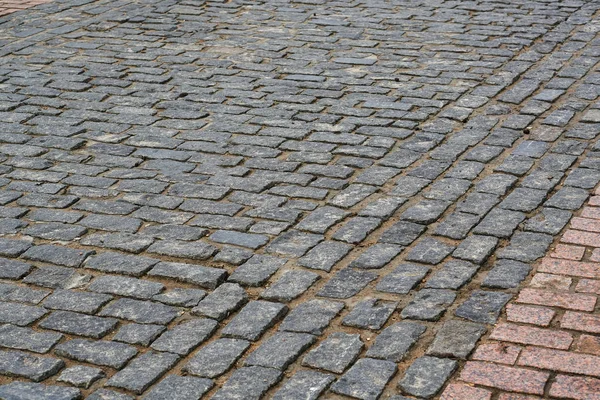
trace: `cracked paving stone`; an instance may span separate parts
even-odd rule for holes
[[[29,248],[22,256],[23,257],[30,260],[44,262],[69,267],[79,267],[87,257],[95,253],[94,251],[87,251],[79,249],[72,249],[64,247],[52,245],[40,245]]]
[[[301,232],[293,230],[282,234],[274,240],[267,246],[266,251],[270,253],[274,253],[290,257],[301,257],[309,250],[315,246],[325,238],[321,235]]]
[[[396,308],[398,302],[390,302],[379,299],[367,299],[360,302],[346,315],[342,321],[343,325],[365,329],[378,330],[384,325]]]
[[[457,366],[457,362],[453,360],[426,356],[422,356],[416,360],[410,365],[401,381],[397,384],[403,391],[411,395],[427,398],[432,398],[441,388],[448,379]]]
[[[78,312],[89,314],[97,312],[100,308],[111,300],[112,296],[104,294],[91,293],[66,290],[56,290],[43,301],[43,306],[48,309],[53,309]]]
[[[461,359],[466,359],[473,349],[480,338],[487,330],[485,325],[465,321],[455,320],[450,320],[445,322],[436,335],[435,339],[427,351],[427,354],[440,357],[451,357]]]
[[[25,326],[30,324],[39,319],[47,313],[47,310],[41,307],[31,306],[15,303],[7,302],[0,302],[0,323],[8,323],[20,326]]]
[[[196,347],[201,343],[207,340],[217,328],[218,323],[211,319],[195,319],[193,320],[184,322],[166,331],[151,344],[152,348],[158,351],[168,352],[183,355],[187,355]]]
[[[405,258],[408,261],[412,261],[435,265],[439,263],[454,250],[454,246],[448,245],[442,242],[432,238],[425,238],[418,243],[408,254]]]
[[[221,321],[233,312],[240,308],[248,302],[248,296],[245,290],[239,285],[231,283],[224,283],[205,297],[197,306],[192,309],[191,313],[195,315],[202,315]]]
[[[184,367],[184,371],[190,374],[207,378],[215,378],[221,375],[230,369],[242,355],[250,345],[250,342],[240,339],[221,338],[211,342],[206,345],[201,347]]]
[[[310,333],[316,335],[321,335],[330,323],[340,312],[344,307],[344,303],[325,300],[314,299],[301,303],[289,313],[279,326],[279,330],[283,331],[300,332]]]
[[[393,362],[368,358],[362,358],[357,361],[339,380],[332,385],[331,390],[335,393],[345,395],[363,400],[377,399],[380,395],[386,385],[396,371],[396,366]]]
[[[63,336],[62,334],[50,332],[38,332],[31,329],[16,326],[9,324],[0,326],[0,346],[12,349],[32,351],[38,353],[46,353],[56,344],[60,341]]]
[[[317,400],[319,397],[335,379],[333,376],[315,371],[301,370],[296,373],[284,383],[280,389],[273,395],[273,400]]]
[[[490,236],[472,235],[463,240],[451,255],[457,258],[472,262],[476,264],[483,264],[490,255],[492,254],[498,243],[498,239]]]
[[[496,322],[501,311],[506,304],[511,299],[512,295],[504,293],[477,290],[471,293],[470,297],[461,304],[455,312],[456,316],[475,322],[486,323],[492,324]]]
[[[245,365],[250,366],[259,366],[273,368],[281,370],[285,369],[300,356],[300,354],[315,342],[316,337],[312,335],[304,333],[282,332],[278,332],[263,341],[261,345],[246,358]]]
[[[137,345],[147,346],[152,342],[166,329],[164,326],[148,324],[141,324],[129,323],[131,324],[122,325],[115,335],[113,336],[112,340]]]
[[[283,304],[259,300],[257,301],[250,301],[225,327],[222,332],[222,336],[245,339],[252,341],[256,341],[266,330],[272,326],[287,313],[288,308]]]
[[[286,263],[286,260],[278,257],[260,254],[256,254],[243,264],[236,268],[234,272],[229,277],[229,281],[238,283],[245,286],[261,286]]]
[[[435,235],[442,236],[454,239],[463,239],[467,236],[469,232],[481,219],[480,215],[475,215],[462,212],[454,212],[444,219],[434,230]]]
[[[176,306],[189,307],[193,307],[197,305],[206,295],[206,291],[199,289],[189,289],[175,288],[160,294],[155,295],[151,298],[154,300],[168,305]]]
[[[23,377],[38,382],[47,378],[57,373],[65,365],[63,361],[57,358],[41,357],[29,354],[19,351],[0,351],[0,374],[15,377]]]
[[[429,268],[421,265],[413,264],[403,263],[391,272],[384,276],[379,282],[376,287],[377,290],[383,292],[401,294],[406,294],[418,284],[427,274],[429,272]]]
[[[227,273],[225,270],[221,269],[192,264],[168,262],[161,262],[156,265],[148,272],[148,276],[154,276],[164,278],[170,278],[179,281],[191,283],[207,289],[214,289],[225,280]]]
[[[360,271],[350,268],[345,268],[340,271],[325,284],[317,294],[319,296],[324,297],[345,299],[354,296],[367,286],[371,282],[377,278],[377,274],[365,271]]]
[[[390,244],[381,243],[379,244],[375,244],[368,248],[357,258],[351,262],[350,267],[365,269],[378,269],[383,267],[399,254],[403,249],[403,247]]]
[[[307,291],[320,277],[318,274],[312,272],[300,270],[294,270],[286,272],[274,283],[264,291],[261,293],[261,297],[265,299],[283,302],[288,302],[301,295]]]
[[[456,292],[444,289],[423,289],[416,293],[416,294],[412,301],[402,310],[401,314],[402,318],[413,319],[436,321],[443,315],[449,306],[453,303],[456,298]]]
[[[281,379],[282,373],[275,369],[256,366],[238,368],[216,393],[211,400],[257,400],[262,397],[265,393]]]
[[[36,383],[14,381],[0,386],[0,397],[7,400],[23,400],[27,399],[46,400],[76,400],[80,398],[81,394],[79,389],[62,386],[52,385],[47,385]]]
[[[378,218],[362,217],[354,217],[347,222],[333,234],[332,238],[341,241],[352,244],[356,244],[364,240],[367,236],[381,225],[382,221]]]
[[[138,353],[136,348],[126,344],[107,341],[95,341],[83,339],[72,339],[72,340],[62,343],[55,347],[55,353],[60,356],[69,358],[77,361],[86,362],[96,365],[107,366],[117,369],[121,368],[132,358]]]
[[[426,330],[426,326],[413,322],[403,321],[394,324],[387,327],[376,337],[375,341],[367,351],[366,356],[396,362],[400,362],[406,355],[412,346],[416,343],[419,338]]]
[[[497,288],[502,288],[504,289],[517,287],[529,274],[531,268],[528,264],[513,260],[501,259],[496,262],[491,270],[486,275],[482,283],[482,287]]]
[[[55,289],[68,289],[80,287],[91,279],[91,275],[84,275],[77,272],[72,268],[53,266],[49,266],[47,267],[40,267],[24,278],[22,282]]]
[[[153,243],[147,250],[148,252],[157,254],[159,255],[193,259],[196,260],[204,260],[215,254],[218,250],[216,247],[202,242],[194,242],[192,243],[183,241],[171,240],[163,240]]]
[[[98,339],[103,337],[115,328],[118,322],[115,318],[104,318],[66,311],[54,311],[39,323],[39,327],[43,328],[80,336],[90,337]]]
[[[115,374],[106,382],[106,386],[120,388],[128,390],[138,394],[143,392],[171,368],[174,366],[179,359],[179,355],[149,351],[132,360],[126,367]]]
[[[58,382],[64,382],[74,386],[79,387],[86,389],[90,387],[94,382],[106,376],[102,369],[85,366],[80,366],[78,365],[65,369],[57,379]]]
[[[302,362],[303,365],[324,370],[333,372],[339,374],[344,372],[348,366],[354,362],[363,348],[363,344],[358,334],[349,334],[342,332],[335,332],[330,335],[316,348],[308,353],[304,358]]]
[[[140,323],[149,324],[161,324],[165,325],[181,314],[177,308],[153,302],[121,298],[110,303],[102,309],[98,315],[114,317]]]
[[[6,279],[17,280],[22,278],[30,272],[34,267],[30,264],[18,261],[0,258],[0,279]]]
[[[553,240],[552,236],[540,233],[524,232],[517,232],[512,237],[509,245],[501,250],[498,255],[499,258],[503,258],[526,262],[532,262],[545,255]]]
[[[160,400],[168,398],[171,400],[184,400],[199,399],[213,387],[214,383],[208,379],[174,375],[169,375],[152,388],[153,389],[143,398],[149,400]]]
[[[566,225],[572,217],[572,213],[568,211],[551,208],[542,208],[538,213],[528,219],[524,225],[525,230],[553,235],[557,235]]]

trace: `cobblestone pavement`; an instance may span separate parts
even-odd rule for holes
[[[544,336],[548,347],[567,349],[574,331],[597,328],[598,307],[590,293],[563,294],[569,278],[556,279],[557,294],[530,287],[514,294],[600,180],[600,72],[600,1],[311,1],[59,0],[0,18],[0,255],[0,399],[259,399],[391,399],[430,398],[466,388],[460,383],[444,386],[456,370],[465,382],[508,389],[485,378],[493,370],[515,378],[526,369],[538,394],[548,378],[542,358],[580,367],[564,368],[550,388],[550,396],[579,398],[564,387],[598,382],[569,374],[599,376],[596,358],[535,347]],[[465,360],[483,335],[534,346],[523,350],[516,368]],[[524,302],[573,309],[557,313],[562,330],[531,331]],[[578,275],[545,258],[533,280],[543,286],[548,273]],[[597,264],[564,261],[584,278],[598,277]],[[587,233],[565,233],[580,245],[599,240],[591,227]],[[494,325],[510,299],[509,314],[518,320]],[[551,311],[548,307],[529,317],[548,325]],[[511,356],[518,350],[512,343],[505,348]],[[586,290],[598,291],[592,280]]]
[[[600,352],[600,316],[597,310],[598,298],[600,294],[600,210],[600,187],[579,216],[572,218],[570,227],[550,254],[542,259],[530,281],[507,306],[505,316],[493,329],[488,337],[477,346],[473,354],[460,372],[460,378],[446,387],[440,399],[447,400],[491,400],[492,392],[488,389],[473,387],[473,384],[499,389],[498,400],[541,399],[537,396],[517,396],[514,392],[526,394],[545,395],[549,398],[593,400],[600,398]]]

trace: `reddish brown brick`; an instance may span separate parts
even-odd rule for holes
[[[517,343],[535,345],[559,349],[568,349],[573,341],[572,335],[566,332],[540,328],[503,323],[495,327],[490,336],[490,339],[506,341]]]
[[[498,400],[537,400],[542,398],[535,396],[524,395],[513,393],[502,393],[498,398]]]
[[[582,212],[581,217],[588,218],[596,219],[600,219],[600,208],[598,207],[585,207]]]
[[[596,195],[597,196],[592,196],[589,200],[588,205],[593,206],[600,206],[600,196]]]
[[[600,280],[585,279],[581,279],[578,283],[576,287],[576,291],[578,292],[587,293],[593,293],[599,295],[600,295]]]
[[[538,289],[525,288],[519,293],[518,302],[539,305],[560,307],[562,308],[583,311],[591,311],[594,309],[596,301],[596,296],[586,294],[582,294],[559,292],[554,292]]]
[[[550,394],[552,397],[582,400],[596,400],[600,399],[600,379],[585,377],[578,377],[562,375],[558,375],[550,388]]]
[[[514,304],[509,304],[506,309],[507,315],[507,319],[512,322],[516,322],[532,324],[542,326],[548,326],[556,313],[551,309],[542,307],[526,306]]]
[[[581,313],[577,312],[567,311],[562,318],[560,324],[562,328],[593,333],[600,333],[600,315],[596,315]]]
[[[578,261],[582,259],[585,253],[585,247],[571,245],[561,244],[557,244],[553,252],[551,253],[551,257],[558,258],[573,260]]]
[[[522,352],[518,361],[518,365],[533,367],[549,370],[593,376],[600,376],[600,357],[592,355],[535,347],[527,347]]]
[[[600,337],[582,334],[579,338],[577,345],[577,351],[596,355],[600,356]]]
[[[590,260],[596,262],[600,262],[600,249],[598,248],[597,248],[593,250],[591,256],[590,255]]]
[[[518,357],[522,348],[521,346],[500,342],[501,343],[484,344],[480,344],[476,349],[472,357],[473,360],[485,361],[513,365]]]
[[[600,232],[600,220],[577,217],[574,217],[571,221],[571,228],[576,230],[592,232]]]
[[[572,282],[572,278],[564,276],[551,274],[541,273],[536,273],[533,277],[529,285],[531,287],[545,289],[555,290],[568,291],[570,287]]]
[[[560,242],[576,244],[585,246],[600,247],[600,233],[582,231],[576,230],[567,230],[563,235]]]
[[[565,275],[576,276],[590,278],[600,278],[600,264],[556,259],[548,258],[544,258],[538,269],[539,272],[544,272]]]
[[[468,361],[465,365],[460,375],[460,379],[472,383],[504,390],[533,394],[543,394],[544,387],[549,377],[549,373],[545,372],[531,370],[477,361]]]
[[[472,387],[465,384],[450,384],[444,391],[441,396],[439,400],[463,400],[467,399],[472,400],[490,400],[491,398],[492,392],[481,388]]]

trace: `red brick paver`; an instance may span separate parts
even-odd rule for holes
[[[33,7],[37,5],[47,3],[52,0],[0,0],[0,16],[2,16],[21,10]]]
[[[477,347],[454,381],[450,383],[441,395],[440,399],[472,399],[525,400],[547,398],[557,399],[600,400],[600,282],[600,188],[594,195],[560,238],[560,243],[540,262],[534,275],[525,288],[521,289],[513,301],[507,305],[503,319],[492,329],[490,334]]]

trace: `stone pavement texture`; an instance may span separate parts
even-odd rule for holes
[[[598,399],[598,249],[598,200],[579,211],[600,180],[600,1],[324,1],[59,0],[0,17],[0,373],[0,398],[7,399],[338,399],[490,398],[492,388],[521,394],[493,393],[494,399],[527,399],[531,394],[557,398]]]
[[[52,0],[0,0],[0,16],[6,15],[17,11],[33,7],[37,5],[46,3]]]

